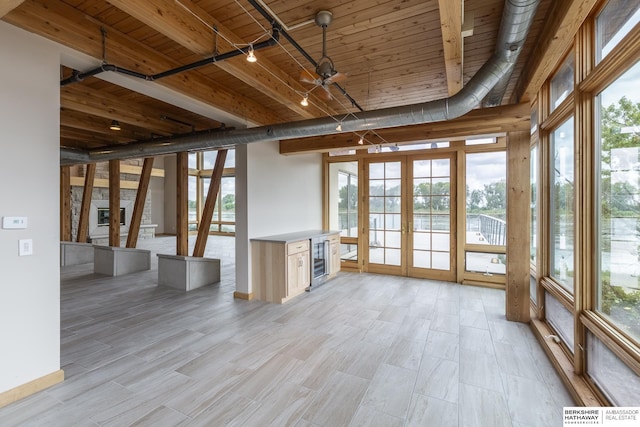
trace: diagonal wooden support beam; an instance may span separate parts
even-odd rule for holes
[[[134,248],[136,247],[145,204],[148,187],[150,182],[151,174],[153,167],[154,157],[144,158],[143,167],[138,186],[138,189],[128,233],[126,245],[127,248]]]
[[[88,235],[89,215],[96,170],[96,163],[91,163],[86,165],[83,193],[78,227],[77,242],[86,243],[88,239]]]
[[[212,174],[207,196],[202,215],[199,225],[197,238],[193,254],[194,257],[203,257],[209,233],[210,226],[216,202],[219,194],[222,176],[227,155],[227,149],[217,151],[216,160]]]

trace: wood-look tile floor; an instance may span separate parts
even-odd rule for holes
[[[234,299],[233,238],[210,238],[208,255],[222,258],[222,282],[187,293],[157,286],[157,269],[116,278],[94,275],[92,264],[64,268],[61,274],[61,355],[66,381],[0,410],[0,425],[57,426],[331,426],[562,426],[562,407],[574,404],[527,325],[505,321],[504,292],[435,281],[366,274],[340,273],[336,279],[283,305]],[[175,253],[173,238],[164,238],[141,242],[140,246],[164,253]]]

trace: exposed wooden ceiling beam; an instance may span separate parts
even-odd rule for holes
[[[23,3],[25,1],[23,0],[6,0],[1,2],[0,3],[0,18],[1,18]]]
[[[144,105],[139,105],[110,94],[90,89],[80,84],[64,86],[60,90],[60,100],[62,108],[86,113],[111,120],[118,120],[122,125],[126,123],[154,131],[169,134],[178,134],[193,131],[189,126],[162,119],[164,112],[155,110]]]
[[[461,117],[452,120],[397,128],[380,129],[375,132],[382,138],[376,137],[372,132],[365,135],[368,142],[375,145],[387,142],[392,143],[406,143],[449,138],[456,138],[523,130],[528,130],[530,126],[530,112],[528,103],[522,103],[474,110]],[[280,154],[295,154],[313,152],[325,152],[344,149],[362,149],[363,145],[358,145],[359,135],[349,132],[316,137],[292,139],[280,142]]]
[[[129,142],[138,140],[151,138],[152,133],[168,135],[168,133],[162,133],[157,131],[153,132],[149,130],[129,125],[121,126],[121,131],[114,131],[109,129],[112,119],[96,116],[82,112],[72,110],[62,107],[60,117],[60,125],[93,133],[105,135],[111,138],[117,137],[118,142]]]
[[[447,77],[448,93],[451,96],[458,92],[463,87],[463,48],[462,25],[462,16],[463,12],[462,5],[462,0],[438,0],[443,43],[444,58]]]
[[[102,47],[101,28],[105,27],[107,34],[107,49],[109,61],[121,67],[128,68],[144,74],[153,74],[184,65],[155,51],[146,45],[100,22],[61,2],[53,2],[42,0],[29,0],[2,18],[9,23],[57,42],[90,56],[98,60],[102,60]],[[156,83],[227,112],[260,124],[278,123],[278,118],[272,111],[246,96],[236,93],[195,71],[191,71],[162,79]]]
[[[104,146],[124,143],[127,141],[118,141],[117,137],[109,138],[105,136],[89,132],[74,128],[61,125],[60,134],[61,141],[66,140],[77,141],[77,143],[73,146],[82,147],[82,143],[92,144],[94,146]],[[60,145],[66,145],[65,143]]]
[[[103,147],[108,144],[106,144],[99,142],[68,138],[60,138],[60,146],[68,148],[87,149]]]
[[[528,58],[518,81],[516,89],[511,99],[515,102],[533,100],[544,82],[551,74],[573,42],[574,37],[578,30],[597,2],[597,0],[566,0],[552,2],[547,14],[547,18],[536,42],[534,50]]]
[[[201,8],[188,0],[181,0],[179,4],[176,0],[149,0],[145,1],[115,0],[108,0],[108,2],[186,48],[204,57],[212,56],[214,47],[217,41],[220,53],[233,50],[247,45],[247,42],[232,32]],[[264,57],[260,57],[258,64],[248,63],[243,56],[235,58],[215,63],[215,65],[231,74],[305,118],[311,118],[324,115],[323,110],[331,111],[326,104],[322,104],[320,110],[311,104],[307,107],[301,106],[302,94],[309,90]],[[211,27],[215,27],[224,37],[215,37]],[[235,47],[224,40],[229,40]]]

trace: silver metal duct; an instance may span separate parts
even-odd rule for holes
[[[523,45],[538,6],[539,0],[523,0],[519,1],[505,0],[502,21],[497,40],[495,54],[504,56],[504,60],[510,62],[510,69],[505,75],[492,89],[483,101],[483,107],[499,106],[509,83],[510,77],[517,61],[518,56]],[[509,20],[512,24],[508,26],[504,25],[505,20]]]
[[[88,150],[85,157],[75,151],[72,157],[67,150],[61,152],[61,164],[85,163],[121,159],[147,157],[185,151],[197,151],[210,149],[231,148],[238,145],[260,142],[326,135],[338,133],[336,124],[341,122],[342,132],[356,132],[449,120],[462,116],[481,104],[483,99],[500,83],[508,80],[525,40],[540,0],[506,0],[497,46],[494,54],[459,92],[451,97],[408,106],[394,107],[357,113],[357,118],[353,116],[343,117],[339,116],[314,119],[264,126],[241,130],[205,132],[173,138],[159,139],[112,147]]]

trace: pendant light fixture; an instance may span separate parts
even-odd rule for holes
[[[116,131],[120,131],[121,129],[119,122],[116,120],[112,120],[111,124],[109,127],[110,130]]]
[[[247,61],[253,63],[257,61],[257,56],[256,58],[254,51],[253,46],[251,43],[249,46]]]

